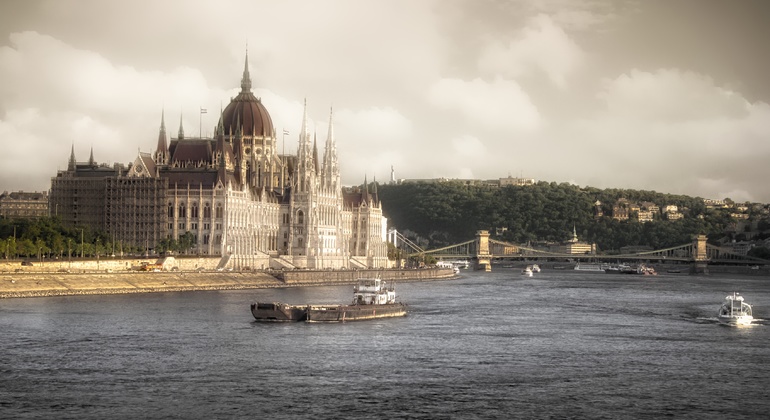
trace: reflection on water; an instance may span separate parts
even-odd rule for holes
[[[347,303],[353,286],[153,294],[14,299],[0,301],[0,390],[0,410],[5,418],[208,418],[266,416],[277,418],[655,418],[670,416],[678,418],[746,418],[764,415],[770,407],[766,383],[770,373],[770,332],[763,317],[770,308],[770,282],[762,278],[671,275],[648,277],[550,270],[525,278],[515,269],[498,269],[491,273],[462,272],[462,278],[449,281],[397,284],[399,298],[411,307],[408,317],[343,324],[269,324],[254,322],[248,306],[254,300],[294,303]],[[739,291],[753,307],[758,320],[748,328],[725,327],[716,321],[716,313],[726,292]]]

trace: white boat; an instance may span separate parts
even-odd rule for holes
[[[541,270],[538,264],[535,264],[531,266],[531,271],[532,269],[533,273],[539,273]]]
[[[439,261],[436,263],[436,267],[441,268],[449,268],[453,270],[454,274],[459,274],[460,271],[458,267],[451,262],[445,261]]]
[[[580,264],[582,263],[577,263],[574,268],[574,270],[583,271],[599,271],[603,272],[608,266],[609,265],[603,264],[586,263]]]
[[[528,277],[532,277],[533,275],[533,271],[531,266],[528,266],[523,269],[522,268],[521,274]]]
[[[733,294],[725,297],[725,300],[722,304],[717,315],[719,322],[731,325],[747,325],[751,324],[753,320],[752,309],[751,305],[745,302],[743,297],[734,292]]]
[[[464,269],[468,269],[470,265],[470,262],[466,260],[456,260],[450,262],[455,266],[453,267]]]

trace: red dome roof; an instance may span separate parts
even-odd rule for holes
[[[251,91],[251,81],[248,69],[248,54],[246,54],[243,76],[241,82],[241,91],[238,96],[233,99],[223,111],[220,124],[223,124],[224,133],[227,135],[236,133],[239,127],[243,136],[248,136],[254,135],[258,136],[273,137],[274,131],[272,120],[267,110],[262,103],[260,99],[255,97]]]
[[[254,135],[259,136],[273,137],[274,131],[272,120],[267,110],[258,98],[257,98],[249,91],[242,91],[238,96],[233,99],[224,110],[221,118],[225,134],[236,133],[239,125],[243,136],[248,136]]]

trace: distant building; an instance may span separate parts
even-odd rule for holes
[[[510,185],[517,186],[527,186],[535,184],[535,179],[529,178],[517,178],[509,176],[508,177],[499,179],[499,184],[501,187]]]
[[[725,208],[729,207],[725,200],[711,199],[703,199],[704,203],[707,208]]]
[[[732,253],[737,255],[746,256],[750,250],[754,247],[754,243],[747,241],[734,241],[724,245],[724,247],[730,249]]]
[[[641,203],[641,205],[642,209],[653,213],[654,214],[660,213],[660,207],[656,204],[652,202],[646,202],[646,201]]]
[[[603,209],[602,204],[598,199],[594,204],[594,219],[598,219],[604,216],[604,212]]]
[[[596,245],[580,241],[577,236],[575,227],[573,225],[573,237],[565,243],[562,247],[563,247],[562,252],[566,254],[592,254],[596,253]]]
[[[629,218],[629,210],[624,206],[618,205],[614,205],[612,211],[612,218],[619,221],[628,220]]]
[[[639,210],[637,213],[638,218],[639,222],[646,223],[646,222],[650,222],[654,220],[654,212],[649,210]]]
[[[0,217],[9,218],[37,218],[49,216],[48,196],[48,192],[27,192],[21,191],[8,193],[7,191],[0,194]]]

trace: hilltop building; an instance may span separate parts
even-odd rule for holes
[[[52,179],[50,200],[66,226],[88,225],[105,232],[116,240],[151,252],[165,238],[178,239],[189,232],[194,238],[194,254],[222,256],[221,266],[240,268],[351,268],[384,267],[388,265],[385,237],[387,221],[383,216],[376,188],[371,192],[365,178],[363,188],[347,189],[342,188],[331,113],[323,156],[319,159],[316,135],[309,130],[306,102],[296,155],[278,154],[275,128],[264,104],[252,93],[247,54],[239,94],[223,109],[213,138],[186,138],[180,118],[178,136],[169,142],[163,112],[156,149],[152,154],[140,152],[131,164],[98,165],[91,154],[87,163],[76,162],[73,146],[68,167]]]
[[[562,247],[562,252],[566,254],[596,254],[596,245],[587,243],[579,240],[576,231],[576,229],[573,225],[573,234],[572,238],[565,243]]]

